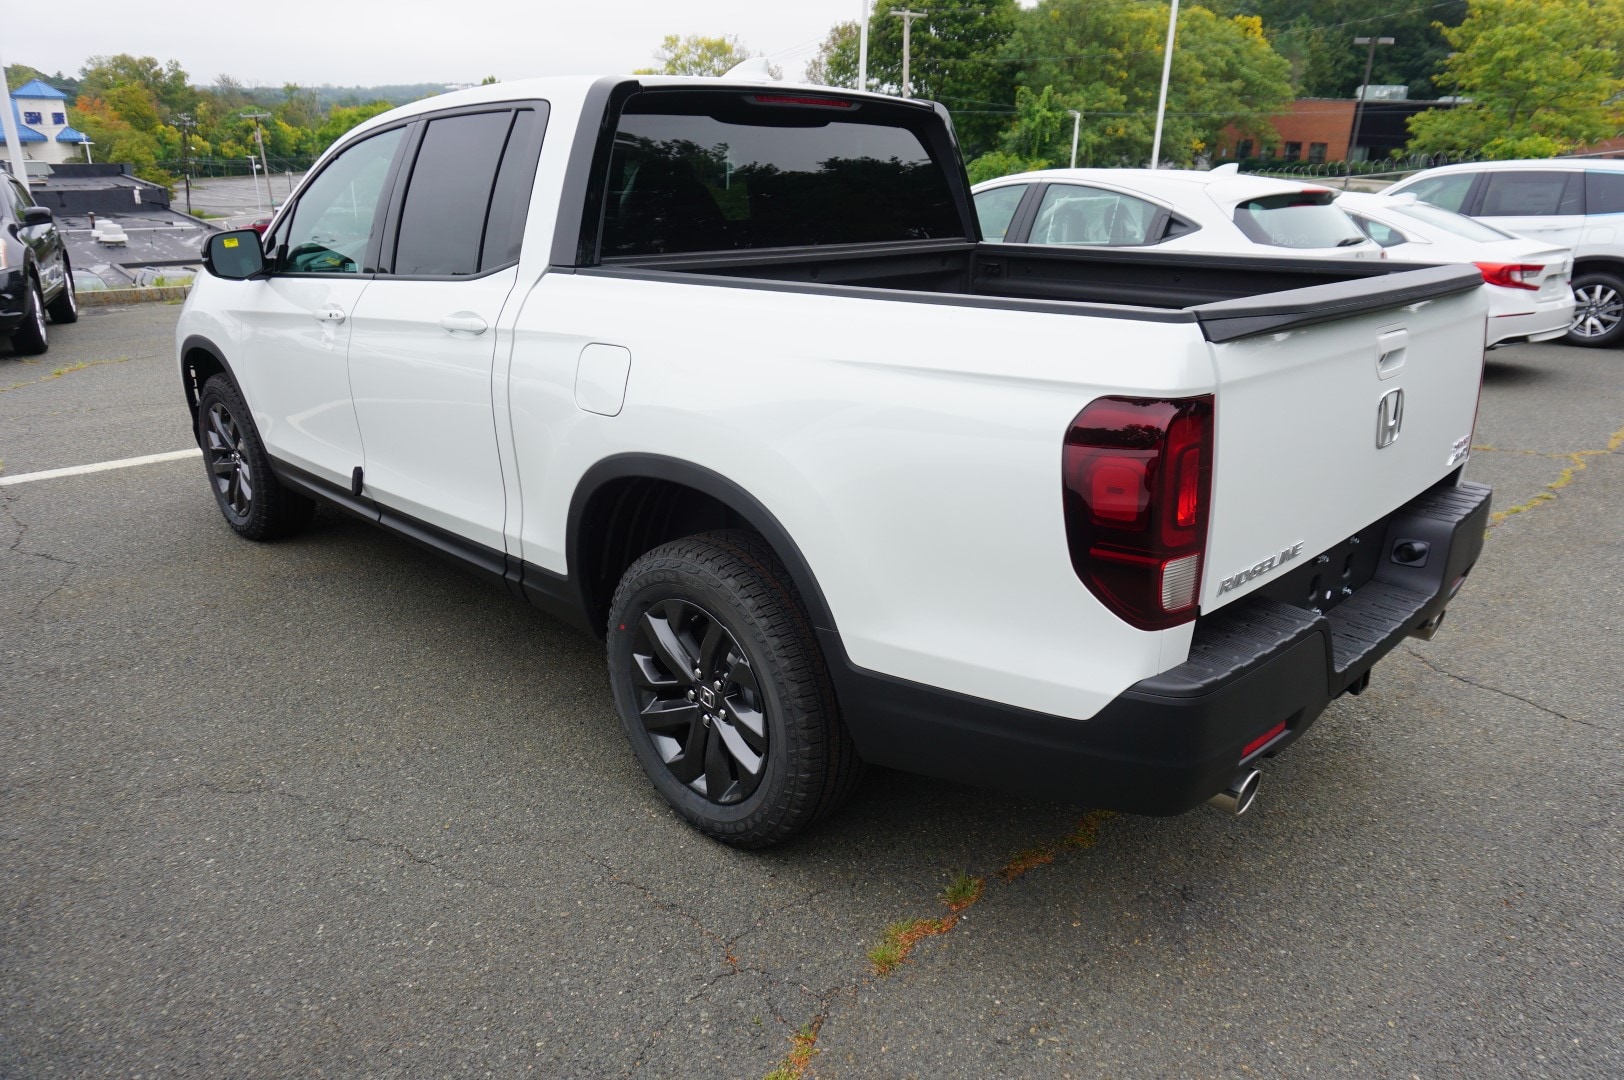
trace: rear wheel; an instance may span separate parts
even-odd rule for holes
[[[861,766],[842,721],[810,624],[780,562],[754,534],[730,531],[701,534],[663,545],[638,559],[621,579],[610,612],[608,651],[610,677],[623,727],[642,766],[666,801],[700,831],[737,848],[762,848],[789,839],[835,808],[852,790]]]
[[[28,281],[29,295],[23,322],[12,334],[12,342],[15,353],[25,355],[43,354],[48,348],[48,336],[45,318],[46,310],[38,283],[30,277]]]
[[[205,383],[198,405],[198,436],[211,486],[224,518],[238,534],[255,541],[269,540],[293,534],[309,523],[315,506],[308,498],[286,490],[277,480],[249,412],[236,387],[223,375],[215,375]]]
[[[70,265],[64,255],[63,265],[65,281],[64,288],[55,300],[51,301],[47,308],[51,321],[57,324],[69,324],[77,321],[78,311],[75,286]]]
[[[1604,347],[1619,343],[1624,337],[1624,281],[1612,274],[1597,272],[1585,272],[1573,278],[1572,287],[1576,302],[1574,318],[1565,340],[1570,344],[1589,347]]]

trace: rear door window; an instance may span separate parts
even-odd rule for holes
[[[1495,217],[1546,216],[1582,212],[1577,192],[1582,174],[1556,171],[1530,170],[1522,171],[1488,172],[1486,178],[1478,216]],[[1575,190],[1572,199],[1567,195],[1571,184]]]
[[[1624,214],[1624,171],[1616,172],[1589,171],[1585,173],[1586,214]]]
[[[478,273],[487,213],[491,204],[491,194],[513,119],[511,110],[440,117],[428,123],[408,180],[392,267],[393,274],[409,276],[465,276]]]
[[[1029,238],[1032,243],[1079,245],[1134,246],[1150,243],[1150,230],[1161,211],[1159,207],[1147,201],[1104,189],[1072,184],[1052,184],[1044,193]]]
[[[1012,184],[982,191],[973,196],[984,240],[995,242],[1004,240],[1014,214],[1030,185],[1022,184]]]
[[[898,124],[896,111],[866,104],[774,94],[705,92],[697,94],[639,94],[629,101],[617,124],[607,177],[601,249],[603,257],[965,237],[965,229],[942,163],[934,159],[922,136],[937,120],[927,112]]]

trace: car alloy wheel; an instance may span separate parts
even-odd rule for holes
[[[205,437],[205,452],[212,481],[225,507],[238,519],[246,519],[253,509],[254,485],[242,430],[223,403],[216,401],[209,404],[206,416]]]
[[[1573,289],[1576,306],[1568,334],[1570,341],[1580,344],[1607,344],[1619,337],[1624,319],[1624,291],[1619,282],[1608,276],[1592,276],[1576,282]]]
[[[741,802],[755,792],[766,769],[769,747],[766,702],[749,656],[717,615],[686,599],[666,599],[648,609],[636,625],[631,647],[632,675],[640,716],[648,736],[672,777],[708,801],[722,806]]]

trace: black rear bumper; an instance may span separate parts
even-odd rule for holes
[[[1482,485],[1436,487],[1402,507],[1376,531],[1382,542],[1374,576],[1344,601],[1323,613],[1254,594],[1199,620],[1187,662],[1129,688],[1094,717],[1081,721],[1037,713],[864,671],[846,662],[837,635],[823,632],[845,719],[863,757],[871,763],[1025,795],[1149,815],[1182,814],[1224,789],[1246,761],[1274,753],[1299,737],[1337,695],[1361,691],[1371,667],[1398,643],[1439,617],[1482,551],[1491,493]],[[1401,565],[1389,556],[1401,539],[1431,545],[1425,565]],[[1282,723],[1284,731],[1248,751],[1248,747]]]

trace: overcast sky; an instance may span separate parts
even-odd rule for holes
[[[225,73],[248,85],[372,85],[426,82],[475,83],[488,74],[507,79],[556,74],[608,74],[653,65],[652,55],[665,34],[736,35],[751,50],[768,55],[795,79],[834,23],[857,18],[862,0],[571,0],[286,0],[251,3],[239,0],[193,5],[141,5],[122,0],[75,0],[51,19],[13,18],[0,46],[5,63],[24,63],[47,72],[76,73],[90,55],[126,53],[179,61],[195,84],[208,85]]]

